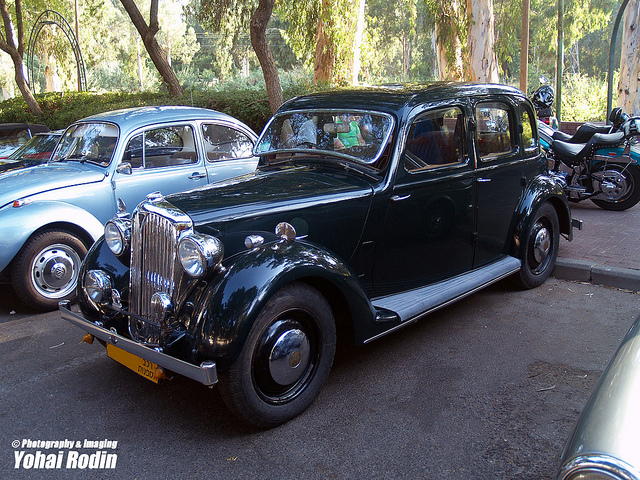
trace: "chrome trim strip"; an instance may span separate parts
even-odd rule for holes
[[[558,475],[557,480],[563,480],[573,478],[573,475],[583,472],[603,472],[608,475],[612,475],[622,480],[640,480],[640,471],[627,463],[617,458],[604,454],[586,454],[574,458],[563,465]]]
[[[216,362],[203,362],[200,366],[192,364],[168,355],[142,345],[104,328],[100,327],[85,319],[80,315],[70,310],[70,305],[68,301],[61,301],[59,305],[59,311],[64,319],[102,340],[119,348],[183,376],[194,380],[208,386],[216,384],[218,380]]]

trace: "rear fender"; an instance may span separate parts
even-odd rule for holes
[[[334,287],[332,291],[339,293],[348,306],[350,319],[367,322],[375,319],[375,311],[350,267],[329,252],[303,241],[296,241],[292,243],[281,242],[271,243],[239,255],[225,266],[226,270],[216,278],[197,298],[185,341],[185,355],[197,362],[213,357],[222,369],[235,362],[257,316],[272,295],[285,285],[297,281],[313,283],[319,281],[329,283]],[[333,298],[326,298],[330,304],[335,304]]]
[[[519,207],[515,229],[512,250],[512,255],[517,258],[521,258],[521,249],[524,244],[525,238],[533,220],[533,215],[540,205],[548,201],[555,209],[557,213],[560,226],[560,233],[565,234],[570,242],[572,239],[572,220],[570,208],[565,195],[559,183],[552,178],[545,175],[539,175],[530,183],[525,192],[522,202]]]

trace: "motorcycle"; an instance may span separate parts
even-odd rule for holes
[[[618,108],[612,110],[610,117],[610,125],[583,124],[573,136],[555,130],[542,121],[538,121],[541,145],[546,153],[551,175],[561,180],[569,201],[578,202],[589,199],[603,209],[621,211],[632,207],[640,201],[640,145],[637,140],[640,133],[640,117],[631,117]]]

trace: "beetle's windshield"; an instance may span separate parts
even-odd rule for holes
[[[71,161],[89,162],[105,167],[110,164],[118,137],[118,128],[114,125],[103,123],[81,123],[71,127],[65,132],[55,153],[51,160],[52,162]]]
[[[293,153],[330,154],[368,165],[373,165],[381,155],[390,138],[393,127],[393,120],[391,116],[384,114],[359,111],[318,111],[306,111],[286,112],[275,116],[264,130],[255,149],[255,155],[269,155],[281,153]]]

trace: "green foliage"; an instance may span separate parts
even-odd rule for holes
[[[225,83],[206,89],[191,88],[180,98],[174,98],[165,93],[152,92],[130,93],[107,93],[99,94],[82,92],[38,94],[36,98],[40,104],[44,113],[43,117],[37,117],[30,113],[22,97],[17,97],[0,103],[0,123],[11,122],[43,123],[52,129],[65,128],[74,121],[101,112],[130,107],[151,105],[187,105],[214,109],[236,117],[258,132],[262,129],[271,114],[264,82],[255,77]],[[288,99],[311,91],[315,88],[307,77],[298,72],[283,75],[282,82],[284,99]]]
[[[602,78],[596,78],[578,74],[564,75],[562,94],[562,121],[605,121],[607,117],[606,107],[607,99],[607,81]],[[615,79],[613,84],[617,84],[617,79]]]

